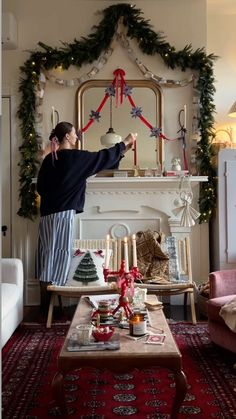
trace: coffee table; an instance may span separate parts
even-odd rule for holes
[[[64,378],[67,373],[72,370],[86,367],[98,369],[106,369],[116,373],[123,373],[137,369],[139,370],[154,367],[161,367],[166,368],[172,371],[174,375],[176,386],[175,395],[171,411],[171,419],[176,419],[178,415],[180,407],[185,397],[187,390],[187,384],[186,377],[182,368],[182,356],[176,344],[162,309],[153,311],[149,311],[150,325],[150,330],[154,333],[158,330],[163,329],[166,336],[164,344],[160,345],[144,344],[144,338],[136,341],[131,340],[126,337],[127,333],[127,329],[119,329],[120,337],[120,349],[116,350],[76,352],[69,352],[67,349],[69,338],[77,325],[90,322],[92,308],[87,299],[86,296],[82,296],[79,302],[70,327],[61,350],[58,357],[58,368],[52,382],[52,389],[54,398],[56,402],[61,409],[63,414],[67,415],[67,408],[65,400],[64,387]],[[148,302],[154,304],[157,300],[156,295],[147,295]]]

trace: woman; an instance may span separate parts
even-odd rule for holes
[[[103,149],[97,152],[92,152],[76,149],[77,136],[75,128],[71,123],[65,122],[61,122],[56,125],[49,138],[52,143],[52,152],[45,157],[39,171],[37,185],[37,190],[41,198],[40,209],[40,219],[38,237],[38,246],[36,256],[36,277],[40,280],[41,296],[41,306],[47,308],[49,293],[46,292],[47,285],[50,283],[57,285],[64,285],[67,279],[71,260],[72,237],[73,233],[73,225],[75,214],[83,212],[85,199],[86,183],[87,178],[102,170],[116,168],[118,167],[120,160],[127,151],[132,148],[135,137],[133,134],[129,134],[123,141],[108,149]]]

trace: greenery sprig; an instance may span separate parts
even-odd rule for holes
[[[201,135],[198,151],[200,174],[208,176],[208,181],[201,186],[200,190],[199,205],[201,214],[199,222],[207,222],[211,219],[216,203],[216,173],[212,163],[213,151],[211,140],[213,134],[214,116],[215,108],[213,98],[215,90],[214,81],[213,63],[216,57],[212,54],[206,55],[204,49],[200,48],[194,51],[191,45],[185,46],[182,50],[178,51],[166,41],[162,33],[154,31],[148,20],[144,20],[142,11],[129,4],[122,3],[107,7],[100,13],[104,16],[100,22],[87,37],[83,37],[79,40],[75,39],[73,43],[64,43],[62,48],[54,48],[41,42],[37,43],[41,49],[31,52],[29,58],[20,69],[22,76],[19,87],[21,95],[21,102],[18,110],[18,114],[23,141],[20,147],[21,159],[20,164],[20,199],[21,205],[17,215],[33,220],[38,213],[36,188],[31,180],[36,176],[38,164],[37,157],[39,139],[35,128],[36,90],[41,71],[48,70],[58,66],[68,69],[72,64],[80,69],[83,64],[94,62],[108,48],[117,29],[120,18],[127,30],[127,36],[136,40],[140,49],[144,54],[153,55],[159,54],[168,68],[174,69],[178,67],[183,71],[190,69],[198,71],[199,76],[197,87],[200,99],[200,118],[199,127]]]

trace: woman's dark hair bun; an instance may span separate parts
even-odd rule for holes
[[[60,144],[63,140],[63,139],[67,133],[70,134],[72,130],[73,126],[71,123],[62,121],[63,122],[59,122],[52,131],[49,137],[50,142],[55,136]]]
[[[49,137],[50,142],[55,136],[55,129],[52,129],[50,136]]]

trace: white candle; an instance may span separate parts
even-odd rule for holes
[[[127,237],[124,237],[124,251],[125,267],[125,273],[128,273],[129,271],[129,266],[128,251],[128,246]]]
[[[132,236],[132,240],[133,256],[133,267],[137,267],[137,256],[136,241],[136,237],[134,233]]]
[[[184,129],[186,129],[187,123],[187,107],[185,103],[184,108]]]
[[[55,109],[53,105],[52,107],[52,127],[54,130],[55,126]]]
[[[110,236],[109,233],[106,237],[105,252],[105,269],[108,269],[109,265],[109,256],[110,252],[109,251],[109,246]]]

